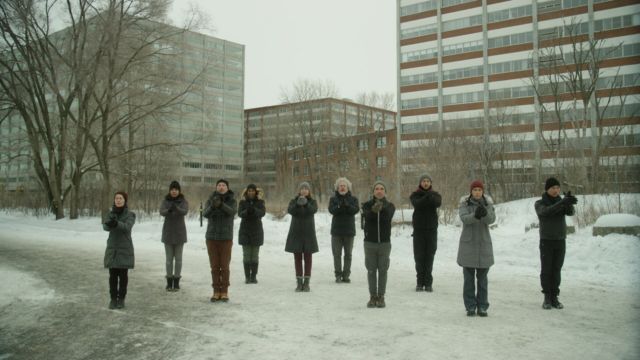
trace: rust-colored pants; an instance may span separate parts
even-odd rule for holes
[[[228,292],[230,272],[229,268],[233,243],[232,240],[207,240],[206,242],[210,265],[212,280],[212,286],[215,292],[226,293]]]

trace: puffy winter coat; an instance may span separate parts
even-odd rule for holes
[[[107,220],[115,219],[118,225],[112,229],[103,223],[103,229],[109,232],[104,258],[104,268],[120,268],[133,269],[135,264],[134,249],[131,236],[131,231],[136,219],[135,213],[130,211],[125,207],[120,214],[112,210],[109,214]]]
[[[371,209],[377,199],[372,199],[364,204],[362,209],[365,221],[364,230],[364,242],[385,243],[390,242],[391,229],[392,225],[392,221],[395,211],[395,205],[383,198],[383,208],[377,213],[371,210]]]
[[[430,188],[428,190],[418,187],[419,188],[410,195],[410,200],[414,210],[412,218],[412,221],[414,232],[421,230],[433,229],[437,229],[438,225],[438,214],[437,209],[441,206],[442,200],[441,196],[438,192],[434,191]]]
[[[537,200],[535,204],[535,208],[539,221],[539,228],[540,238],[544,240],[562,240],[566,239],[566,222],[565,215],[572,216],[575,214],[575,210],[574,206],[563,203],[560,196],[554,198],[550,196],[545,192],[540,200]]]
[[[291,200],[288,207],[288,213],[291,214],[291,221],[285,248],[285,252],[296,253],[314,253],[319,251],[316,235],[314,215],[317,211],[317,203],[315,199],[307,196],[308,203],[302,206],[297,204],[297,197]]]
[[[491,237],[489,231],[489,225],[495,221],[495,213],[491,197],[485,196],[479,200],[475,200],[472,196],[465,196],[461,198],[459,206],[459,214],[463,227],[460,239],[457,259],[457,263],[462,267],[479,268],[488,268],[494,264],[494,258]],[[475,216],[475,210],[480,206],[486,207],[487,215],[478,219]]]
[[[359,211],[359,205],[357,197],[353,196],[348,192],[344,195],[342,195],[336,191],[334,196],[330,198],[328,210],[332,214],[331,233],[332,236],[348,236],[352,237],[356,235],[355,222],[355,216]]]
[[[228,190],[225,194],[221,194],[216,191],[214,191],[204,206],[203,217],[208,218],[208,224],[206,234],[206,240],[233,240],[233,227],[234,217],[237,211],[237,204],[232,191]],[[222,202],[221,206],[217,208],[213,207],[213,197],[218,196],[222,197]]]
[[[161,242],[170,245],[178,245],[187,242],[187,235],[185,223],[185,217],[189,209],[189,205],[183,194],[179,194],[175,199],[169,195],[166,196],[161,205],[159,211],[160,215],[165,217],[163,225]]]
[[[263,199],[263,194],[261,189],[256,189],[256,196],[253,200],[246,197],[246,188],[241,197],[238,208],[238,215],[241,219],[238,238],[239,238],[239,244],[244,245],[261,246],[264,242],[264,235],[262,221],[262,217],[266,214],[265,203]]]

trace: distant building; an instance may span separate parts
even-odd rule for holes
[[[416,149],[423,147],[425,142],[438,137],[484,137],[491,142],[504,141],[503,133],[517,139],[504,144],[500,150],[502,171],[500,175],[506,184],[505,192],[514,196],[530,194],[531,189],[539,190],[541,179],[553,172],[553,158],[575,156],[568,150],[575,149],[586,156],[599,145],[598,139],[588,134],[599,130],[615,132],[616,127],[625,126],[599,159],[602,189],[613,191],[638,191],[640,187],[640,98],[640,5],[637,1],[575,0],[512,0],[397,0],[399,137],[404,168],[410,171]],[[548,141],[558,129],[557,122],[549,111],[543,114],[531,80],[543,81],[544,68],[559,58],[550,58],[548,49],[560,46],[560,60],[572,61],[571,34],[581,41],[603,40],[603,53],[608,50],[597,89],[605,92],[618,69],[621,89],[612,100],[603,120],[596,126],[596,110],[588,111],[580,126],[585,126],[585,138],[577,139],[571,136],[561,144]],[[483,173],[470,162],[468,176],[480,177]],[[578,169],[588,176],[593,170],[591,164]],[[616,97],[620,94],[629,94],[624,104]],[[606,184],[615,181],[622,187],[617,189]],[[568,95],[562,98],[570,103],[574,99]],[[623,165],[624,171],[615,170]]]
[[[354,184],[354,193],[366,194],[370,185],[378,178],[391,180],[395,170],[396,141],[395,112],[332,98],[316,100],[250,109],[245,110],[245,183],[253,182],[264,188],[267,198],[285,200],[294,195],[298,184],[302,181],[310,181],[314,192],[325,200],[332,194],[335,180],[341,176],[347,176]]]

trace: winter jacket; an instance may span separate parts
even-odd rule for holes
[[[488,268],[494,264],[494,258],[491,237],[489,231],[489,225],[495,221],[495,213],[491,197],[485,195],[479,201],[470,196],[465,196],[461,198],[459,206],[459,214],[463,227],[460,239],[457,259],[457,263],[462,267],[479,268]],[[479,206],[483,206],[487,211],[487,215],[478,219],[475,216],[475,211]]]
[[[188,213],[189,208],[189,204],[182,194],[179,194],[176,198],[174,198],[167,194],[160,207],[160,215],[165,217],[163,225],[161,242],[170,245],[178,245],[187,242],[187,235],[184,216]]]
[[[302,206],[297,205],[297,196],[289,202],[288,213],[291,214],[291,221],[285,248],[285,252],[296,253],[314,253],[319,251],[316,235],[314,215],[317,211],[317,201],[309,196],[307,196],[308,203]]]
[[[356,233],[355,226],[355,216],[359,211],[359,206],[358,199],[349,192],[343,195],[336,191],[334,196],[330,198],[328,210],[332,214],[331,233],[332,236],[347,236],[354,237]]]
[[[241,219],[238,238],[239,238],[239,244],[244,245],[261,246],[264,242],[264,235],[262,221],[262,217],[266,214],[265,203],[263,199],[263,194],[261,189],[256,189],[256,196],[253,200],[246,197],[246,188],[241,197],[238,208],[238,215]]]
[[[133,269],[135,261],[134,254],[134,249],[131,236],[131,232],[136,218],[135,213],[130,211],[125,207],[122,212],[118,213],[113,210],[109,213],[107,220],[115,219],[117,223],[116,227],[112,228],[103,223],[103,229],[109,232],[104,258],[104,268],[120,268]]]
[[[545,240],[562,240],[566,239],[566,222],[565,215],[572,216],[575,214],[575,209],[573,205],[563,203],[560,196],[554,198],[550,196],[545,192],[540,200],[537,200],[535,204],[535,208],[539,221],[539,227],[540,239]]]
[[[441,207],[442,200],[441,196],[438,192],[433,191],[431,187],[427,190],[426,190],[421,187],[417,187],[419,188],[410,195],[410,199],[411,203],[414,208],[412,219],[413,228],[415,233],[420,230],[437,229],[438,225],[438,215],[437,208]]]
[[[392,221],[395,211],[395,206],[385,198],[381,199],[384,204],[380,212],[376,213],[370,210],[377,200],[374,198],[365,203],[362,210],[363,212],[365,222],[364,229],[364,242],[385,243],[389,243],[391,234]]]
[[[203,217],[208,218],[208,224],[206,234],[206,240],[233,240],[233,225],[234,219],[237,209],[237,204],[232,191],[228,190],[225,194],[221,194],[216,191],[214,191],[207,201],[204,208]],[[222,197],[222,204],[217,208],[213,208],[213,197],[218,196]]]

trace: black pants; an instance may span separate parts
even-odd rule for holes
[[[124,299],[126,295],[127,291],[128,279],[128,269],[124,268],[109,268],[109,278],[110,296],[112,300],[119,299]]]
[[[432,273],[434,258],[437,248],[437,228],[433,229],[414,231],[413,238],[413,247],[416,272],[417,286],[432,286],[433,280]]]
[[[553,296],[558,296],[560,292],[559,288],[561,281],[561,271],[564,261],[566,249],[566,240],[547,240],[541,239],[539,247],[540,248],[541,268],[540,278],[543,293]]]

